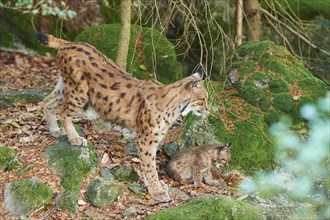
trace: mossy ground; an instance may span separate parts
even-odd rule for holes
[[[0,172],[4,170],[8,170],[9,171],[13,169],[19,165],[19,163],[16,159],[15,161],[15,150],[10,148],[0,146]]]
[[[162,220],[173,219],[210,220],[227,219],[254,220],[263,219],[263,215],[262,210],[258,208],[248,204],[244,202],[238,201],[233,200],[225,196],[203,196],[188,200],[185,204],[180,205],[174,208],[169,208],[154,214],[147,217],[146,220],[155,220],[153,219]]]
[[[89,143],[87,147],[73,146],[68,143],[67,137],[61,137],[58,143],[50,147],[46,150],[44,154],[47,159],[48,165],[57,172],[61,174],[62,178],[61,183],[65,193],[62,195],[70,195],[69,198],[73,198],[72,194],[78,195],[82,181],[84,176],[92,171],[96,168],[97,164],[97,155],[95,150]],[[61,205],[65,208],[69,210],[75,210],[75,208],[70,206],[70,204],[75,206],[77,203],[61,201],[59,204],[65,203],[69,205]],[[65,196],[64,200],[68,200]]]
[[[173,45],[158,31],[156,29],[131,25],[131,32],[126,70],[130,73],[138,78],[142,79],[155,78],[161,82],[168,83],[176,81],[182,77],[181,66],[177,61],[175,51]],[[120,24],[104,24],[106,25],[95,26],[88,29],[79,34],[74,41],[80,41],[87,42],[94,46],[108,57],[115,61],[117,56],[117,51],[119,39],[120,28]]]
[[[38,207],[50,205],[52,200],[53,191],[50,187],[42,183],[36,178],[32,177],[32,178],[16,181],[11,183],[8,190],[12,196],[12,201],[9,202],[9,204],[14,203],[18,212],[28,212]]]
[[[327,91],[325,83],[313,76],[304,66],[302,62],[289,53],[287,49],[281,46],[276,45],[270,41],[255,42],[253,41],[242,45],[236,49],[238,55],[232,63],[232,65],[228,67],[227,72],[235,71],[239,70],[239,79],[233,84],[240,96],[252,105],[261,109],[266,116],[265,121],[270,124],[278,120],[281,115],[285,114],[289,115],[299,122],[299,111],[300,107],[308,102],[315,102],[319,97],[323,97]]]

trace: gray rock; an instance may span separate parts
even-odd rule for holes
[[[132,167],[128,166],[116,166],[111,169],[111,173],[115,176],[117,180],[123,181],[127,181],[132,182],[139,180],[137,179],[139,178],[137,173]]]
[[[22,103],[37,103],[43,100],[47,93],[46,91],[38,90],[24,90],[22,91],[16,91],[4,92],[0,92],[0,108],[5,108],[14,106],[14,104],[19,102]]]
[[[114,175],[112,174],[109,168],[102,168],[100,172],[100,176],[104,178],[105,180],[114,181],[115,179]]]
[[[102,178],[100,178],[95,180],[89,185],[87,189],[86,194],[92,204],[97,207],[102,208],[106,207],[107,206],[113,202],[117,200],[118,196],[120,196],[123,192],[125,188],[124,184],[113,181],[106,180]]]
[[[138,213],[137,213],[136,209],[135,209],[131,207],[127,208],[123,213],[123,216],[131,218],[133,218],[137,217]]]
[[[139,155],[136,143],[134,142],[129,142],[125,147],[124,145],[124,149],[126,153],[126,154],[134,156],[139,156]]]
[[[137,183],[131,183],[128,185],[128,189],[133,192],[133,193],[139,197],[145,196],[146,194],[145,188],[141,185]]]
[[[171,158],[176,154],[178,153],[178,146],[175,144],[174,143],[170,143],[170,144],[164,147],[163,148],[164,153],[170,158]]]
[[[31,178],[20,180],[6,184],[4,191],[4,204],[6,211],[8,211],[10,215],[15,215],[17,216],[26,214],[37,208],[50,205],[51,203],[53,191],[50,187],[44,184],[34,177]]]
[[[172,199],[177,200],[184,201],[189,199],[190,197],[184,192],[179,189],[171,187],[169,187],[169,193]]]

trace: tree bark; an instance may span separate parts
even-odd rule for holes
[[[238,46],[242,44],[243,32],[243,0],[236,0],[236,15],[235,17],[236,21],[235,42],[236,46]]]
[[[121,29],[118,47],[117,54],[116,62],[122,69],[126,70],[127,60],[128,51],[129,47],[130,36],[131,18],[131,0],[122,0],[121,3]]]
[[[259,0],[245,0],[244,3],[244,10],[246,15],[247,21],[247,31],[246,36],[248,41],[255,40],[257,41],[260,40],[261,24],[260,5],[258,1]]]

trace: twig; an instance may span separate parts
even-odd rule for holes
[[[285,34],[281,33],[271,21],[269,18],[269,17],[266,16],[266,19],[269,25],[273,26],[272,27],[275,31],[283,40],[285,44],[285,46],[286,44],[292,54],[296,57],[298,58],[300,57],[296,54],[288,40],[284,35]]]
[[[284,27],[285,28],[293,34],[297,36],[299,38],[304,42],[309,45],[314,49],[318,50],[328,56],[330,56],[330,53],[320,48],[314,44],[309,40],[305,37],[303,36],[283,22],[279,20],[266,10],[262,8],[261,7],[262,14],[273,20]]]

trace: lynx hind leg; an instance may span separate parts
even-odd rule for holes
[[[64,98],[64,86],[62,77],[59,75],[56,87],[54,89],[49,95],[44,98],[43,102],[43,106],[44,118],[46,122],[48,130],[52,136],[57,137],[61,136],[62,132],[57,123],[58,118],[56,114],[58,109],[62,106]]]
[[[87,104],[88,100],[88,91],[87,82],[81,81],[83,82],[79,83],[68,86],[65,92],[64,99],[65,97],[60,114],[60,118],[63,125],[63,127],[68,137],[70,144],[74,145],[83,146],[87,146],[87,140],[84,138],[79,136],[72,122],[72,118],[79,112],[83,111],[84,106]]]

